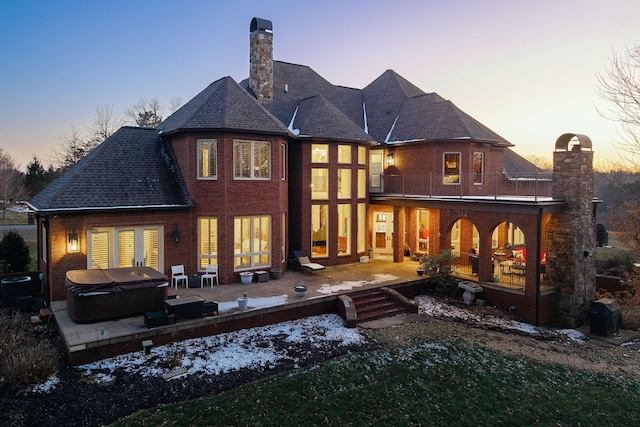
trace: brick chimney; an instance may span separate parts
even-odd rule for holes
[[[250,74],[249,79],[250,87],[254,93],[258,101],[262,103],[270,103],[273,99],[273,34],[271,21],[255,17],[251,20],[250,29]]]

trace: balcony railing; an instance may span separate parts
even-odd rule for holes
[[[536,200],[551,197],[552,172],[535,172],[512,175],[508,175],[504,173],[472,174],[464,174],[445,176],[441,174],[406,175],[379,175],[371,177],[370,194],[375,194],[411,197],[453,198],[508,199],[524,198]]]

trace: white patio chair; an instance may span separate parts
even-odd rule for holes
[[[219,285],[218,280],[218,264],[208,264],[205,272],[201,277],[201,287],[202,289],[205,283],[206,282],[210,283],[211,288],[213,288],[215,280],[215,285]]]
[[[184,285],[186,289],[188,286],[188,276],[184,274],[184,266],[182,265],[176,265],[178,266],[173,266],[171,267],[172,273],[171,282],[177,291],[178,284],[183,281],[184,281]]]

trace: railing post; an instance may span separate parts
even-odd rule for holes
[[[537,193],[538,185],[537,170],[535,170],[534,173],[534,201],[538,202],[537,201],[538,191]]]

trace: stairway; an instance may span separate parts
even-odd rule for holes
[[[351,301],[352,306],[355,310],[355,316],[345,316],[347,321],[347,326],[352,327],[359,323],[382,318],[389,317],[408,312],[418,312],[413,309],[414,304],[395,291],[387,288],[381,288],[350,294],[347,296]]]

